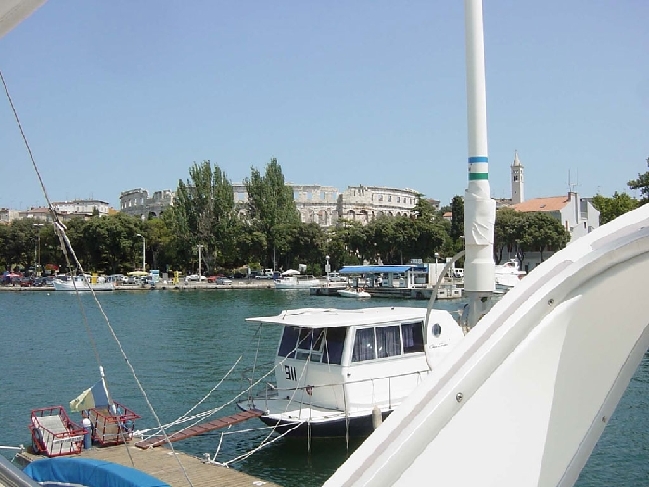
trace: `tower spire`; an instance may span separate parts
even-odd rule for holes
[[[511,195],[512,199],[512,204],[516,204],[520,203],[524,201],[524,175],[523,170],[524,168],[520,161],[517,150],[515,150],[514,160],[511,166],[511,185],[512,191]]]

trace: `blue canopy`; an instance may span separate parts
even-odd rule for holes
[[[354,266],[345,266],[339,270],[339,274],[355,274],[378,273],[403,273],[419,266],[414,265],[356,265]]]
[[[26,474],[36,481],[44,485],[51,483],[64,483],[68,485],[72,484],[89,487],[171,487],[166,483],[139,470],[109,462],[92,459],[73,457],[59,457],[34,461],[23,470]]]

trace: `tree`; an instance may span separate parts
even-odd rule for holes
[[[13,220],[4,230],[3,245],[0,251],[1,259],[9,270],[22,267],[26,268],[34,264],[36,259],[35,255],[36,251],[38,228],[33,225],[33,219]]]
[[[599,223],[602,225],[611,221],[619,216],[636,208],[639,206],[639,202],[624,192],[620,194],[616,191],[611,199],[598,194],[592,198],[592,204],[600,213]]]
[[[524,218],[525,213],[518,212],[512,208],[505,208],[497,209],[494,232],[494,259],[498,265],[502,261],[505,251],[510,254],[514,253],[521,263],[522,261],[518,243],[523,239],[524,222]]]
[[[452,216],[450,232],[450,236],[453,242],[457,242],[464,234],[464,199],[460,196],[456,196],[452,198],[451,206]]]
[[[536,251],[540,252],[541,261],[543,261],[543,250],[556,251],[566,246],[570,239],[570,234],[557,219],[543,212],[531,212],[529,213],[524,213],[523,222],[524,232],[519,231],[522,236],[520,243],[523,250]]]
[[[235,233],[234,228],[237,218],[232,185],[218,165],[213,167],[208,159],[200,164],[194,163],[189,170],[189,177],[186,182],[179,180],[173,211],[174,233],[184,236],[177,244],[177,257],[181,258],[184,264],[188,265],[195,260],[196,247],[200,244],[204,246],[203,257],[207,269],[215,265],[217,256],[221,255],[221,260],[230,260],[235,252]]]
[[[300,218],[294,202],[292,189],[286,185],[281,167],[278,163],[276,158],[272,158],[265,168],[265,173],[263,177],[257,168],[251,167],[251,177],[243,180],[248,195],[247,216],[255,228],[266,236],[267,244],[265,263],[270,264],[276,259],[277,245],[279,241],[279,235],[276,229],[279,225],[298,226],[300,222]]]
[[[439,218],[439,213],[432,204],[430,200],[424,198],[422,194],[417,194],[417,201],[413,210],[415,213],[418,219],[423,219],[431,221]]]
[[[642,174],[638,174],[638,179],[628,181],[627,185],[628,185],[630,189],[639,189],[641,194],[643,197],[640,201],[640,205],[646,204],[649,200],[649,171]],[[649,167],[649,157],[646,161]]]

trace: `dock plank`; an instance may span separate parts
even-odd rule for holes
[[[260,417],[264,412],[256,410],[247,410],[228,416],[218,418],[210,421],[197,424],[172,434],[168,435],[169,442],[174,442],[182,440],[212,431],[223,428],[255,418]],[[165,444],[165,439],[161,436],[154,436],[136,443],[135,446],[144,449],[157,447]]]
[[[161,480],[173,487],[212,487],[216,486],[231,487],[250,487],[254,486],[279,487],[277,484],[259,479],[239,471],[214,464],[204,463],[202,459],[182,452],[174,451],[166,447],[142,449],[132,444],[94,448],[80,452],[79,456],[83,458],[89,458],[111,462],[140,470]],[[24,465],[45,457],[25,452],[18,454],[20,463]]]

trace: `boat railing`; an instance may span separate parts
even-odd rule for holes
[[[387,408],[392,409],[395,399],[393,396],[393,380],[411,376],[416,376],[419,382],[428,373],[428,369],[418,371],[371,378],[361,379],[342,382],[312,385],[308,384],[300,387],[280,388],[271,383],[267,383],[265,389],[258,395],[249,397],[250,407],[266,410],[268,410],[268,401],[272,399],[276,399],[281,396],[288,398],[289,401],[293,400],[297,392],[305,393],[312,397],[320,390],[327,388],[342,387],[344,393],[345,413],[349,413],[348,407],[349,387],[367,383],[374,385],[377,382],[387,380]],[[260,408],[256,401],[264,403],[264,407]],[[385,398],[381,398],[381,405],[385,402]]]

